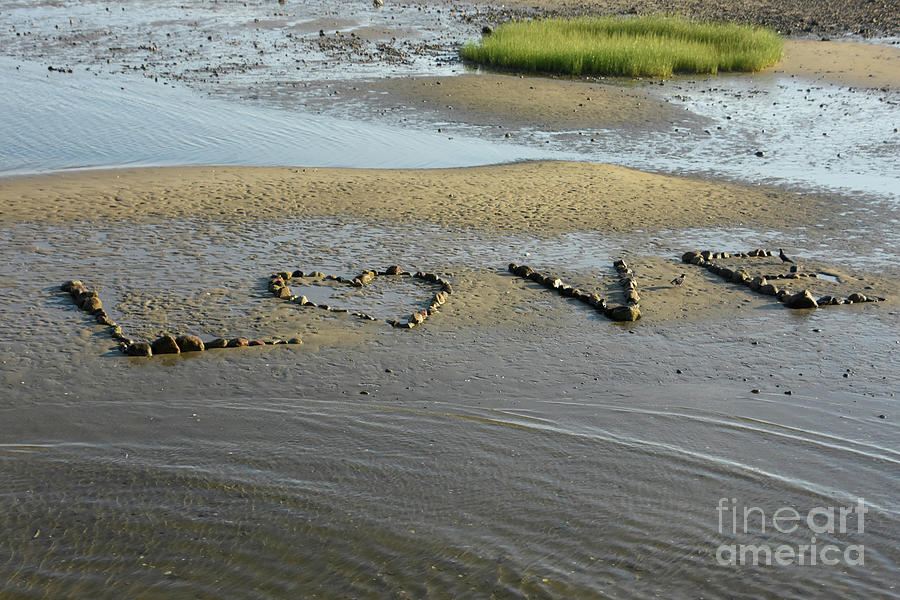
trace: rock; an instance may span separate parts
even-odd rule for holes
[[[759,291],[762,294],[771,296],[775,296],[778,294],[779,290],[775,285],[768,283],[760,286]]]
[[[221,338],[217,338],[205,344],[205,349],[217,349],[226,348],[228,345],[228,340]]]
[[[113,327],[117,326],[115,322],[111,320],[106,313],[96,315],[96,319],[97,323],[106,326]]]
[[[296,270],[292,272],[292,277],[296,278],[300,278],[304,277],[304,272],[301,270]]]
[[[286,281],[291,279],[292,277],[292,272],[287,271],[283,271],[278,273],[278,274],[282,279]]]
[[[125,352],[130,356],[147,357],[152,356],[153,352],[150,344],[145,342],[138,342],[130,344],[126,347]]]
[[[331,312],[342,313],[348,313],[349,311],[348,309],[340,307],[332,307],[329,309]]]
[[[71,293],[74,288],[84,288],[84,284],[78,280],[70,280],[61,285],[60,289],[65,292]]]
[[[248,346],[262,346],[266,345],[266,342],[262,340],[251,340],[253,341],[249,341]]]
[[[724,259],[726,259],[730,257],[730,256],[729,252],[724,251],[720,253],[720,257]]]
[[[508,271],[511,273],[515,273],[516,269],[518,269],[519,265],[515,263],[509,263],[508,266]]]
[[[636,321],[641,318],[641,310],[634,306],[618,306],[610,308],[606,312],[607,316],[614,321],[623,322],[631,322]]]
[[[695,256],[690,262],[695,265],[704,265],[706,261],[700,256]]]
[[[605,305],[605,301],[599,294],[595,293],[589,296],[587,303],[591,306],[603,310],[607,307]]]
[[[69,292],[76,304],[78,303],[78,299],[80,298],[81,294],[87,290],[82,286],[73,286]]]
[[[713,252],[709,250],[705,250],[705,251],[700,252],[700,256],[706,261],[712,260],[713,254]]]
[[[749,287],[753,290],[758,292],[762,286],[767,284],[766,277],[758,276],[754,278],[749,282]]]
[[[867,302],[867,297],[860,293],[853,293],[846,299],[851,303],[860,303]]]
[[[494,32],[494,28],[490,25],[484,25],[481,31],[482,35],[486,36],[490,36]]]
[[[700,252],[694,251],[690,251],[682,254],[682,259],[683,263],[690,264],[693,260],[693,259],[701,257]]]
[[[452,285],[449,283],[446,283],[442,284],[442,291],[447,294],[451,294],[453,291]]]
[[[305,305],[311,304],[307,297],[305,296],[301,296],[295,300],[298,303],[302,306],[307,306]]]
[[[529,279],[537,283],[542,283],[544,278],[544,276],[540,273],[535,271],[530,274]]]
[[[731,281],[734,275],[734,271],[728,268],[722,268],[719,273],[720,276],[725,279],[729,281]]]
[[[752,388],[751,393],[756,394],[760,394],[761,392],[761,390],[757,389],[753,389]]]
[[[294,337],[287,340],[288,345],[289,344],[302,344],[302,339],[298,337]]]
[[[180,349],[174,337],[170,335],[166,334],[157,339],[151,344],[152,350],[154,354],[176,354],[180,353]]]
[[[367,285],[373,282],[377,274],[373,271],[365,271],[360,275],[356,278],[360,281],[363,286]]]
[[[419,311],[414,313],[410,316],[409,321],[418,325],[422,324],[426,320],[427,314],[422,312],[423,311]]]
[[[553,278],[550,282],[548,286],[549,287],[553,289],[558,289],[563,286],[563,284],[562,280],[558,278]]]
[[[527,265],[523,265],[516,268],[515,273],[517,275],[524,278],[528,278],[535,271]]]
[[[572,297],[575,290],[572,286],[566,285],[565,284],[558,287],[557,289],[560,294],[565,297]]]
[[[324,273],[318,271],[314,271],[312,272],[307,274],[306,277],[321,278],[325,277]]]
[[[633,289],[628,291],[626,295],[626,301],[630,304],[636,304],[640,302],[640,297],[635,289]]]
[[[285,286],[277,290],[274,294],[277,298],[288,299],[292,297],[292,294],[290,288]]]
[[[746,271],[740,270],[733,273],[731,280],[732,282],[744,285],[749,285],[752,279]]]
[[[395,265],[391,265],[393,266],[389,266],[386,270],[386,274],[389,275],[398,275],[402,273],[402,269],[399,266]]]
[[[434,296],[433,303],[439,306],[443,305],[447,299],[447,295],[442,292],[437,292]]]
[[[126,340],[127,338],[124,333],[120,326],[114,326],[110,334],[113,338],[119,340]]]
[[[274,294],[277,294],[279,290],[285,288],[285,283],[283,279],[279,277],[280,278],[270,280],[268,287],[268,291]]]
[[[789,297],[785,303],[787,307],[795,309],[803,309],[818,308],[818,304],[808,289],[803,291]]]
[[[249,345],[250,343],[248,339],[239,337],[240,338],[235,338],[228,341],[227,346],[228,348],[245,347]]]
[[[786,302],[786,299],[791,297],[791,295],[789,291],[785,289],[782,289],[777,292],[775,296],[778,300],[782,302]]]
[[[205,344],[198,336],[192,335],[182,335],[175,339],[176,343],[182,352],[188,352],[201,351],[205,350]]]
[[[87,297],[80,306],[85,311],[91,313],[102,308],[102,303],[99,297],[94,296],[92,297]]]

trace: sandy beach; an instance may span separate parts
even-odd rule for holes
[[[0,407],[0,596],[12,598],[697,598],[895,597],[900,533],[896,394],[900,369],[896,162],[900,50],[888,42],[860,43],[900,32],[896,3],[686,3],[513,2],[505,5],[293,3],[280,3],[0,4],[9,25],[1,33],[0,88],[8,142],[0,142],[0,378],[4,392]],[[453,56],[457,45],[511,15],[676,11],[765,24],[788,34],[783,61],[761,73],[675,78],[666,81],[576,80],[467,71]],[[765,532],[719,520],[723,497],[730,510],[753,505],[766,512],[865,506],[865,530]],[[59,288],[74,278],[93,291],[127,340],[152,342],[164,335],[266,341],[266,345],[127,357],[113,331]],[[877,300],[799,310],[681,259],[690,250],[729,253],[709,260],[796,293]],[[727,564],[720,553],[732,543],[808,548],[812,537],[840,557],[839,564]],[[509,262],[524,265],[620,306],[633,286],[642,318],[618,323],[607,312],[509,271]],[[416,328],[391,326],[429,308],[437,283],[386,274],[359,288],[346,281],[391,266],[441,277],[453,292]],[[282,271],[291,295],[275,297],[270,277]],[[761,247],[772,256],[735,256]]]

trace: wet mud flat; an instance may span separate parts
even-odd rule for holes
[[[866,127],[892,124],[889,92],[818,89],[776,81],[767,87],[676,82],[661,96],[618,90],[605,95],[624,105],[646,102],[674,118],[644,125],[645,113],[601,135],[546,119],[546,131],[482,112],[480,125],[507,145],[532,134],[536,146],[557,134],[583,158],[619,154],[621,131],[638,132],[663,156],[699,149],[699,161],[757,161],[743,185],[652,175],[604,165],[536,163],[482,169],[405,172],[225,169],[91,172],[1,182],[0,298],[0,467],[6,479],[0,494],[0,590],[11,597],[296,598],[539,597],[672,597],[806,598],[828,592],[848,597],[896,596],[900,510],[896,500],[898,352],[897,190],[886,176],[896,138]],[[326,111],[309,89],[328,90],[334,106],[365,75],[452,73],[457,67],[445,49],[481,27],[483,14],[441,4],[370,7],[287,1],[285,5],[219,2],[176,9],[151,3],[106,8],[103,4],[8,5],[30,20],[11,22],[1,37],[9,53],[61,80],[98,72],[97,80],[164,87],[173,83],[224,96],[285,107],[301,101]],[[270,276],[286,269],[311,269],[353,280],[364,269],[392,266],[437,273],[453,285],[453,295],[421,326],[404,330],[274,298]],[[805,270],[826,276],[803,282],[819,294],[884,296],[886,301],[796,311],[680,258],[687,249],[727,251],[783,247]],[[98,292],[110,317],[136,337],[151,340],[164,333],[265,340],[302,338],[303,343],[209,350],[140,358],[124,356],[103,326],[58,288],[75,277]],[[721,525],[717,511],[722,497],[767,511],[867,505],[865,531],[733,531]],[[590,306],[508,272],[509,261],[525,264],[607,297],[623,296],[618,259],[632,268],[644,314],[637,323],[616,324]],[[359,295],[338,284],[304,279],[291,290],[330,305],[392,318],[427,300],[420,288],[389,285]],[[845,194],[755,185],[764,177],[782,177],[792,163],[808,182],[822,174],[788,140],[814,119],[827,125],[822,165],[867,183]],[[840,564],[720,565],[719,548],[732,544],[810,546],[839,548]],[[764,106],[787,99],[807,108],[775,137],[752,137]],[[406,122],[472,131],[472,113],[454,101]],[[331,148],[378,140],[381,130],[352,134],[354,122],[327,122],[313,130]],[[381,120],[391,103],[368,98],[329,109]],[[37,149],[37,170],[82,164],[76,143],[59,156]],[[267,120],[262,164],[277,164],[270,133],[298,115]],[[789,275],[789,266],[769,257],[751,259],[761,275]],[[204,159],[195,139],[185,137],[165,154]],[[421,138],[407,154],[448,156],[447,148]],[[692,146],[656,136],[662,127],[690,131]],[[187,113],[213,124],[220,103]],[[744,258],[715,259],[730,270],[748,266]],[[385,92],[412,94],[416,81]],[[846,150],[854,128],[867,133]],[[242,134],[211,130],[206,139]],[[601,154],[584,149],[606,142]]]
[[[8,481],[0,497],[5,532],[0,551],[4,594],[92,597],[135,594],[151,597],[293,597],[300,592],[328,598],[441,595],[588,597],[600,595],[690,597],[701,586],[710,596],[728,596],[740,580],[752,597],[804,597],[824,583],[848,595],[881,595],[895,578],[900,514],[892,489],[896,463],[897,311],[893,302],[793,311],[694,269],[681,289],[667,284],[684,267],[671,234],[522,235],[378,224],[350,219],[227,220],[199,218],[126,224],[5,224],[0,362],[5,390],[0,457]],[[301,307],[271,297],[268,273],[294,265],[352,277],[366,264],[392,264],[437,271],[453,283],[453,296],[424,325],[407,331]],[[835,532],[818,537],[838,547],[865,544],[865,565],[771,568],[717,564],[716,551],[721,544],[774,542],[774,538],[718,530],[716,504],[723,494],[766,509],[851,505],[861,496],[869,503],[865,534]],[[120,354],[99,326],[58,290],[58,283],[76,273],[100,289],[110,314],[136,331],[244,332],[258,337],[300,331],[305,343],[132,358]],[[649,306],[643,320],[625,326],[508,273],[502,255],[553,267],[581,287],[618,285],[613,260],[625,254]],[[806,240],[831,244],[803,262],[828,263],[845,285],[870,285],[896,293],[888,280],[858,280],[863,271],[895,273],[884,263],[860,270],[851,251],[827,235]],[[366,299],[368,310],[392,310],[417,298],[398,290]],[[684,234],[695,243],[715,245],[719,230]],[[809,544],[810,530],[778,537],[780,544]],[[741,239],[771,240],[798,233],[756,231]]]

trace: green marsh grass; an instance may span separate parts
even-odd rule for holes
[[[600,75],[638,77],[668,77],[675,73],[716,73],[720,71],[758,71],[777,62],[782,54],[782,39],[770,29],[728,23],[696,22],[677,17],[648,16],[631,18],[596,18],[544,19],[503,24],[479,42],[470,42],[461,49],[463,59],[493,68],[530,72],[555,73],[576,76]]]

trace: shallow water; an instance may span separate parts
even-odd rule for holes
[[[805,598],[824,590],[851,597],[894,597],[900,517],[896,483],[900,454],[894,414],[900,362],[895,313],[872,306],[861,328],[858,313],[822,310],[807,314],[761,308],[725,321],[621,327],[557,299],[515,296],[486,316],[477,304],[514,250],[587,276],[651,235],[619,239],[500,240],[479,234],[434,230],[426,237],[394,228],[328,220],[238,224],[197,221],[128,227],[16,225],[7,229],[0,260],[0,360],[5,392],[0,409],[0,463],[5,483],[0,495],[0,582],[10,597],[394,597],[692,597]],[[294,266],[345,275],[389,263],[445,272],[457,289],[444,312],[413,332],[299,309],[264,292],[267,273]],[[868,505],[864,531],[818,535],[819,544],[865,545],[864,566],[719,567],[715,555],[720,543],[809,544],[810,529],[782,535],[719,532],[717,504],[722,497],[765,509],[849,506],[862,496]],[[54,287],[74,275],[97,287],[114,319],[142,337],[180,329],[211,336],[302,334],[305,344],[144,359],[128,359]],[[398,298],[368,299],[385,310]],[[519,320],[538,309],[540,321]]]
[[[481,165],[542,157],[537,151],[526,148],[511,148],[459,137],[451,140],[444,136],[367,123],[343,120],[296,110],[278,110],[205,98],[185,90],[156,85],[139,80],[118,81],[85,73],[49,74],[38,65],[0,58],[0,124],[5,136],[0,152],[0,174],[6,175],[64,169],[132,166],[217,165],[293,165],[334,167],[387,168],[425,168]]]

